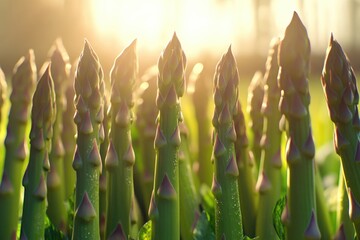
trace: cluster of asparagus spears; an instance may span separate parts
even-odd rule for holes
[[[338,42],[331,36],[321,79],[331,119],[334,123],[334,147],[341,160],[339,191],[340,200],[336,229],[332,226],[319,174],[314,160],[315,147],[311,129],[309,79],[310,42],[305,27],[295,12],[282,38],[276,38],[271,42],[264,76],[260,73],[256,73],[249,88],[247,108],[251,119],[250,126],[253,137],[248,139],[245,118],[239,99],[237,63],[230,47],[217,64],[213,80],[213,102],[209,93],[200,93],[211,88],[208,75],[194,68],[192,76],[196,81],[193,98],[198,124],[199,143],[198,161],[194,161],[191,146],[191,134],[182,112],[180,99],[186,92],[185,74],[187,61],[179,40],[175,33],[159,58],[158,69],[151,69],[138,81],[138,60],[135,40],[118,55],[110,72],[110,91],[108,95],[100,60],[87,40],[76,65],[71,70],[68,56],[61,42],[57,41],[50,51],[49,60],[40,71],[39,80],[32,50],[16,64],[12,78],[11,104],[5,141],[5,158],[0,187],[0,239],[45,239],[46,220],[59,232],[62,239],[150,239],[159,240],[222,239],[239,240],[248,237],[262,239],[352,239],[360,234],[360,148],[358,132],[360,124],[357,105],[359,101],[355,75],[346,56]],[[0,71],[0,108],[6,101],[6,83],[4,74]],[[286,196],[279,216],[283,228],[275,227],[275,211],[284,192]],[[282,132],[287,136],[284,160],[281,152]],[[208,117],[208,104],[215,106],[211,122]],[[29,137],[30,154],[28,158],[27,133]],[[284,183],[285,166],[287,170],[287,184]],[[25,189],[22,202],[21,182]],[[210,121],[213,126],[211,141],[210,136]],[[74,206],[69,205],[68,199],[73,199]]]

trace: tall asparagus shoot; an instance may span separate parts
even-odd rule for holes
[[[336,240],[347,239],[351,239],[354,237],[355,233],[355,229],[349,215],[349,201],[344,179],[343,170],[341,166],[340,171],[338,187],[338,195],[337,214],[336,219],[337,233],[339,236],[339,238],[335,238]]]
[[[192,98],[195,110],[198,132],[198,165],[197,174],[201,183],[207,184],[209,186],[211,185],[213,170],[213,166],[209,160],[211,157],[212,144],[209,140],[211,137],[211,119],[209,116],[209,105],[211,101],[211,90],[212,86],[211,79],[212,76],[209,76],[209,71],[204,70],[204,66],[199,63],[195,65],[189,78],[189,81],[192,81],[191,77],[195,77],[195,87],[193,95],[192,93]]]
[[[133,94],[133,89],[138,73],[138,60],[136,50],[136,39],[116,58],[111,71],[111,110],[112,114],[111,121],[111,128],[109,138],[109,146],[105,162],[108,173],[107,197],[108,201],[107,207],[111,210],[107,212],[106,229],[106,239],[110,238],[119,233],[119,228],[122,228],[125,240],[130,232],[130,213],[132,204],[132,200],[134,196],[133,175],[133,166],[135,162],[135,155],[132,145],[130,128],[133,120],[133,115],[131,109],[134,105]]]
[[[277,59],[279,42],[279,38],[274,38],[270,44],[270,48],[266,64],[266,72],[264,76],[264,99],[263,99],[261,111],[264,117],[264,133],[262,137],[261,146],[263,150],[259,170],[258,180],[256,185],[256,189],[259,194],[258,217],[256,220],[256,235],[261,239],[278,239],[277,235],[273,226],[272,219],[273,210],[277,201],[280,197],[281,191],[281,183],[282,179],[281,174],[281,166],[282,166],[280,149],[281,147],[281,132],[278,127],[271,126],[273,124],[279,123],[281,116],[278,106],[280,95],[280,90],[277,83],[278,67]]]
[[[331,35],[330,42],[327,50],[321,79],[327,102],[330,117],[333,122],[335,127],[334,138],[334,142],[336,153],[340,156],[349,200],[349,212],[350,218],[354,225],[357,236],[360,237],[360,166],[358,162],[360,159],[360,151],[359,134],[360,124],[357,105],[359,101],[359,96],[357,88],[356,79],[354,72],[348,60],[339,43]]]
[[[143,85],[139,88],[144,88],[147,86],[143,91],[140,96],[142,100],[137,109],[138,109],[137,113],[136,124],[139,130],[139,134],[140,146],[143,158],[136,162],[142,161],[142,174],[139,186],[142,192],[142,198],[137,197],[139,201],[142,200],[141,204],[144,209],[148,209],[150,201],[153,184],[154,175],[155,161],[156,155],[154,147],[154,141],[156,130],[157,125],[155,121],[157,116],[156,101],[155,103],[157,89],[156,82],[158,70],[155,65],[154,67],[149,69],[147,73],[142,76]]]
[[[44,225],[45,218],[47,189],[46,180],[47,171],[50,169],[49,154],[51,147],[51,141],[53,133],[53,126],[56,116],[56,110],[54,84],[50,72],[50,65],[38,82],[33,99],[33,104],[31,116],[32,124],[30,136],[30,145],[31,143],[29,163],[23,179],[23,184],[25,188],[25,192],[21,230],[21,239],[44,239],[45,223]]]
[[[189,131],[184,121],[179,124],[181,139],[181,144],[179,148],[179,179],[181,183],[179,187],[180,197],[180,227],[181,239],[188,240],[193,240],[193,228],[196,224],[197,219],[201,215],[198,209],[199,203],[199,198],[197,194],[195,185],[194,180],[194,176],[192,172],[191,163],[191,159],[189,149],[189,144],[188,139]]]
[[[66,87],[65,93],[66,99],[66,107],[63,113],[63,126],[64,126],[62,134],[62,138],[64,149],[64,155],[63,160],[65,192],[65,199],[67,199],[72,196],[73,196],[75,187],[76,179],[76,175],[72,165],[75,150],[76,142],[76,137],[75,139],[76,131],[76,125],[73,120],[73,117],[75,113],[75,107],[73,103],[75,92],[74,93],[73,83],[75,72],[76,65],[72,65],[70,73],[71,73],[69,78],[67,82],[65,83]]]
[[[264,78],[261,72],[257,71],[254,75],[249,86],[248,91],[248,99],[247,110],[250,116],[250,120],[249,125],[252,131],[253,137],[251,148],[251,155],[254,159],[258,167],[259,166],[261,157],[262,148],[261,144],[261,140],[263,135],[264,117],[261,113],[261,110],[263,102],[264,94]]]
[[[111,114],[109,110],[108,112],[109,106],[109,101],[105,93],[104,98],[104,117],[103,121],[104,133],[104,139],[100,146],[100,154],[102,162],[102,170],[100,175],[99,184],[99,207],[100,235],[101,239],[105,239],[106,224],[107,202],[107,174],[105,166],[105,161],[108,148],[109,144],[109,131],[111,118]]]
[[[255,237],[255,232],[257,209],[258,200],[255,188],[255,179],[253,171],[253,163],[249,155],[248,148],[248,140],[246,132],[245,120],[243,112],[239,100],[237,104],[237,109],[235,114],[233,118],[236,136],[235,147],[235,152],[236,160],[239,171],[238,183],[239,187],[240,204],[242,217],[242,222],[245,236],[246,235],[249,237]]]
[[[63,158],[65,153],[61,134],[63,130],[63,114],[66,102],[65,93],[66,82],[68,81],[70,68],[69,61],[69,57],[60,39],[58,39],[50,51],[51,61],[51,73],[54,83],[56,98],[56,119],[53,128],[53,138],[51,142],[52,145],[49,157],[50,161],[50,170],[47,176],[47,185],[48,189],[47,196],[48,203],[47,214],[50,220],[56,227],[66,233],[67,219],[67,214],[65,206],[65,199],[64,169]]]
[[[288,212],[284,212],[283,216],[283,220],[287,228],[286,234],[288,239],[320,239],[321,235],[317,224],[315,190],[314,159],[315,149],[312,135],[309,109],[310,97],[308,86],[309,63],[310,53],[310,42],[305,28],[296,12],[294,12],[293,18],[286,29],[285,34],[280,43],[278,58],[279,68],[279,75],[278,80],[281,91],[279,106],[281,113],[285,116],[288,126],[288,136],[286,148],[286,157],[288,165],[288,184],[287,207]]]
[[[104,87],[103,76],[103,72],[98,57],[88,42],[85,40],[85,45],[80,57],[77,67],[74,88],[75,86],[75,94],[76,113],[73,119],[77,125],[77,145],[73,163],[73,167],[76,172],[76,188],[75,213],[73,235],[73,239],[100,239],[99,226],[99,180],[100,172],[102,168],[99,147],[103,131],[102,123],[104,115],[103,102]]]
[[[12,105],[10,110],[7,131],[7,135],[5,139],[5,158],[4,169],[0,186],[0,213],[5,217],[0,218],[0,239],[15,239],[18,221],[19,206],[21,182],[24,165],[24,161],[28,153],[27,145],[25,141],[25,135],[27,124],[29,119],[30,105],[36,81],[36,71],[35,59],[33,50],[29,50],[26,56],[21,58],[17,63],[14,68],[12,80],[12,91],[10,99]]]
[[[230,46],[227,53],[223,55],[216,67],[216,71],[214,77],[214,95],[215,109],[212,121],[213,126],[215,127],[213,135],[214,146],[213,150],[214,170],[212,189],[216,201],[215,208],[215,232],[217,240],[224,239],[242,239],[243,235],[242,220],[240,205],[238,183],[239,170],[237,165],[234,144],[236,140],[236,136],[233,117],[237,111],[238,92],[237,88],[239,80],[238,72],[235,59],[231,51]]]
[[[149,208],[149,216],[152,221],[152,240],[180,239],[180,225],[179,202],[179,168],[178,151],[181,141],[179,125],[179,121],[183,121],[182,116],[179,98],[183,96],[185,89],[185,76],[186,58],[175,32],[173,37],[164,50],[161,55],[158,62],[159,73],[158,80],[158,89],[156,103],[159,110],[158,123],[154,144],[157,151],[154,184],[152,195]]]

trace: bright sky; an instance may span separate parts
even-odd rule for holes
[[[111,37],[125,45],[131,42],[134,38],[138,38],[138,45],[140,49],[157,52],[163,48],[171,37],[175,30],[185,50],[194,54],[199,54],[209,50],[216,54],[224,52],[231,43],[234,49],[243,52],[253,53],[255,47],[253,43],[257,40],[255,36],[254,25],[254,0],[92,0],[94,17],[97,31],[103,35]],[[270,19],[262,18],[262,27],[269,28],[272,36],[278,36],[284,32],[285,28],[290,21],[294,10],[298,10],[297,1],[281,0],[272,0],[268,8],[258,10],[261,16],[266,16],[267,12],[271,11],[269,15]],[[327,7],[319,7],[324,0],[313,1],[304,1],[304,14],[299,13],[306,26],[311,38],[311,32],[317,33],[322,30],[322,39],[311,39],[313,44],[320,42],[326,42],[330,33],[325,25],[326,19],[317,16]],[[270,36],[263,45],[266,49],[259,49],[265,52],[270,41]],[[309,21],[324,25],[320,30],[316,24],[309,25]],[[321,16],[327,16],[326,12]],[[334,2],[336,0],[328,0]]]

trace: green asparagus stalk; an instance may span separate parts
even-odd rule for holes
[[[353,239],[355,234],[355,230],[351,220],[350,221],[349,212],[349,201],[346,189],[343,173],[343,169],[341,168],[340,167],[340,172],[338,188],[338,202],[337,211],[336,226],[338,226],[337,232],[338,238],[336,238],[336,240],[347,239]]]
[[[324,193],[324,189],[320,173],[316,165],[315,168],[315,189],[316,199],[317,213],[319,228],[321,235],[322,239],[330,239],[332,238],[334,233],[333,228],[331,222],[328,204],[327,204]]]
[[[250,116],[250,120],[249,125],[252,131],[253,137],[251,147],[251,155],[254,159],[258,167],[259,166],[261,157],[262,148],[261,144],[261,140],[263,135],[264,116],[262,115],[261,110],[263,102],[264,94],[264,78],[261,72],[257,71],[254,75],[249,86],[248,91],[248,98],[247,111]]]
[[[109,144],[109,133],[111,117],[110,115],[110,111],[108,111],[109,107],[109,102],[105,93],[104,98],[104,117],[103,121],[104,133],[104,139],[100,146],[100,154],[102,162],[102,170],[100,175],[99,190],[99,208],[100,220],[99,218],[100,224],[100,235],[101,239],[105,239],[106,223],[107,201],[107,175],[105,167],[105,162],[107,151]]]
[[[178,159],[179,157],[179,180],[182,184],[179,184],[180,200],[180,234],[182,240],[193,240],[193,232],[196,222],[200,215],[198,207],[200,202],[197,194],[195,185],[194,180],[194,175],[192,172],[190,154],[189,149],[188,136],[189,132],[184,122],[179,123],[181,139],[181,144],[179,148]]]
[[[132,144],[130,127],[133,119],[133,115],[131,109],[134,104],[133,97],[133,90],[138,72],[138,62],[136,50],[136,39],[116,58],[111,71],[111,110],[112,114],[111,121],[111,128],[109,138],[109,145],[105,162],[106,168],[108,172],[107,197],[109,210],[107,214],[106,225],[106,238],[109,238],[116,234],[118,228],[121,228],[125,237],[129,236],[131,226],[130,221],[130,211],[134,195],[133,176],[133,166],[135,162],[135,156]]]
[[[7,85],[5,76],[1,68],[0,69],[0,124],[2,121],[2,111],[6,97],[7,93]]]
[[[73,120],[73,117],[75,113],[75,107],[73,103],[75,94],[73,86],[73,80],[75,75],[75,71],[76,65],[72,65],[70,73],[70,77],[66,83],[64,83],[66,86],[65,94],[66,100],[66,106],[63,113],[63,126],[64,126],[62,134],[62,140],[64,148],[63,166],[64,172],[65,195],[65,199],[69,199],[74,193],[76,181],[76,175],[74,170],[72,166],[74,155],[76,143],[76,137],[75,139],[76,131],[76,125]]]
[[[335,127],[334,138],[334,143],[337,154],[341,157],[341,161],[349,200],[349,212],[350,218],[354,225],[357,236],[360,236],[360,166],[358,162],[360,158],[360,151],[359,134],[360,124],[357,105],[359,101],[359,96],[356,84],[356,78],[352,68],[348,60],[339,43],[331,36],[325,59],[324,66],[321,79],[327,102],[330,117],[333,122]]]
[[[158,123],[154,144],[157,152],[155,167],[154,185],[149,208],[149,216],[152,221],[152,240],[180,239],[179,184],[179,166],[178,151],[181,141],[180,131],[178,123],[183,120],[180,105],[179,98],[183,96],[185,89],[185,76],[186,58],[175,32],[173,37],[164,50],[161,55],[158,62],[159,73],[158,80],[158,89],[156,103],[159,110]]]
[[[137,115],[136,124],[139,131],[140,148],[142,153],[143,158],[138,160],[136,164],[140,165],[140,161],[142,161],[142,169],[140,175],[140,182],[139,186],[142,191],[142,201],[141,205],[146,209],[148,209],[150,201],[153,184],[154,175],[155,159],[156,155],[154,147],[154,141],[156,130],[156,122],[157,112],[155,100],[156,100],[156,85],[157,69],[151,69],[141,78],[143,83],[139,88],[146,88],[141,93],[140,97],[141,101],[137,109]]]
[[[314,159],[315,149],[312,135],[309,109],[310,97],[308,86],[309,63],[310,53],[310,42],[305,28],[296,12],[295,11],[291,22],[286,29],[285,34],[280,43],[278,58],[279,66],[279,75],[278,79],[281,92],[281,96],[279,104],[279,108],[281,112],[285,117],[288,125],[288,136],[286,148],[286,157],[288,165],[288,180],[287,211],[283,216],[283,220],[286,226],[286,237],[293,240],[300,239],[320,239],[321,235],[317,224],[315,190],[315,169]]]
[[[271,41],[266,66],[266,72],[264,76],[264,97],[261,110],[264,117],[264,133],[261,140],[261,148],[263,149],[262,156],[259,167],[259,172],[256,189],[259,194],[258,216],[256,220],[256,236],[259,236],[259,239],[278,239],[277,235],[273,226],[272,219],[273,210],[277,201],[281,196],[281,180],[282,182],[281,169],[282,165],[281,158],[281,132],[278,128],[271,125],[279,122],[281,117],[280,111],[278,109],[278,105],[280,97],[280,90],[277,83],[278,68],[277,59],[279,43],[280,38],[275,38]]]
[[[196,75],[194,92],[192,96],[196,116],[198,131],[198,165],[199,163],[197,174],[201,183],[207,184],[209,186],[211,185],[213,170],[213,166],[209,160],[211,156],[212,145],[210,141],[208,141],[211,137],[211,119],[209,116],[209,106],[211,99],[211,77],[206,74],[210,71],[203,70],[196,74],[199,70],[197,66],[203,66],[196,64],[192,72]]]
[[[31,143],[29,163],[23,179],[23,183],[25,190],[24,202],[21,229],[21,239],[44,239],[46,206],[47,187],[46,182],[47,172],[50,169],[49,154],[51,147],[51,141],[53,134],[53,127],[56,117],[56,102],[54,88],[54,84],[50,72],[50,65],[38,82],[33,99],[33,104],[31,116],[32,124],[30,136],[30,145]]]
[[[18,221],[19,206],[21,182],[24,165],[24,161],[28,154],[27,145],[25,139],[25,134],[29,118],[29,110],[36,80],[36,70],[35,59],[33,50],[29,50],[28,54],[20,59],[14,67],[14,74],[12,78],[12,84],[13,88],[10,99],[12,105],[10,110],[7,131],[7,135],[5,141],[5,150],[6,148],[4,169],[0,186],[0,212],[3,217],[0,220],[0,239],[8,240],[9,239],[15,239]]]
[[[85,40],[85,45],[79,60],[75,80],[75,94],[76,113],[73,119],[77,125],[77,144],[73,163],[73,167],[76,172],[76,188],[75,211],[73,235],[73,239],[100,239],[99,224],[99,178],[102,167],[99,149],[100,142],[103,135],[103,128],[102,123],[104,115],[103,102],[104,89],[103,72],[98,57],[88,42]]]
[[[50,51],[51,61],[51,74],[53,78],[56,97],[56,119],[53,128],[53,135],[51,151],[49,155],[50,163],[50,170],[47,176],[47,188],[48,186],[47,197],[48,203],[47,214],[50,220],[57,228],[66,233],[67,221],[67,213],[65,205],[65,193],[63,157],[65,152],[61,135],[63,128],[63,114],[66,102],[65,95],[65,89],[66,85],[63,83],[68,81],[70,68],[69,61],[69,57],[63,45],[61,40],[58,39]]]
[[[238,92],[237,88],[239,80],[238,72],[235,59],[233,55],[230,46],[227,53],[223,55],[216,67],[216,71],[214,77],[214,95],[215,108],[212,123],[215,128],[213,135],[214,146],[213,150],[214,172],[212,186],[212,191],[215,197],[216,202],[215,207],[215,232],[217,240],[224,239],[242,239],[243,235],[242,220],[240,205],[238,184],[239,170],[237,164],[234,145],[236,138],[233,116],[237,113]]]
[[[238,180],[241,212],[242,216],[242,221],[244,232],[244,234],[250,237],[255,237],[256,216],[257,212],[258,199],[256,194],[255,185],[255,180],[252,167],[253,165],[249,156],[248,149],[248,139],[246,133],[245,121],[243,112],[241,108],[240,102],[238,101],[236,106],[237,108],[234,117],[234,124],[236,136],[235,147],[235,154],[239,173]]]

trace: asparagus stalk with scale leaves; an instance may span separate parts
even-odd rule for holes
[[[358,162],[360,161],[360,151],[359,134],[360,124],[357,105],[359,101],[359,96],[357,88],[356,79],[354,72],[348,60],[339,43],[331,35],[330,42],[327,50],[321,79],[326,99],[331,120],[334,122],[335,129],[334,136],[334,143],[337,154],[340,155],[349,202],[349,216],[354,225],[357,236],[360,237],[360,166]]]
[[[158,89],[156,103],[159,110],[158,123],[154,144],[157,152],[155,168],[155,173],[153,190],[149,208],[149,216],[152,221],[152,240],[180,239],[179,185],[179,168],[178,149],[181,143],[181,139],[179,125],[179,121],[183,121],[179,99],[184,94],[185,88],[185,80],[184,76],[186,64],[186,58],[175,32],[173,37],[164,50],[161,55],[158,62],[159,73],[158,78]]]
[[[279,68],[279,75],[278,79],[281,93],[279,108],[286,120],[288,127],[287,132],[288,136],[286,148],[286,157],[288,165],[288,182],[287,205],[282,216],[282,220],[286,226],[286,237],[293,240],[300,239],[320,239],[321,235],[317,224],[315,190],[315,165],[314,160],[315,148],[312,135],[309,110],[310,96],[308,86],[309,63],[310,53],[310,42],[305,28],[296,12],[294,12],[293,18],[288,26],[280,43],[278,58]]]
[[[155,100],[156,100],[156,78],[158,72],[155,65],[147,71],[141,79],[143,84],[139,87],[143,90],[140,95],[141,101],[137,109],[137,113],[136,124],[139,131],[139,143],[143,158],[137,161],[138,165],[142,164],[142,170],[138,166],[140,177],[140,181],[139,187],[141,190],[142,198],[137,198],[142,200],[141,204],[144,209],[148,209],[150,201],[153,184],[155,163],[155,159],[156,155],[154,147],[154,141],[156,130],[156,122],[157,112]]]
[[[188,139],[189,132],[184,122],[179,123],[181,139],[181,144],[179,148],[179,180],[181,183],[179,187],[180,197],[180,227],[181,239],[186,240],[193,240],[193,229],[200,214],[199,209],[198,211],[199,199],[196,190],[193,173],[192,173]]]
[[[349,214],[349,201],[346,189],[345,182],[343,174],[343,170],[344,169],[340,168],[340,171],[338,187],[338,199],[337,212],[336,221],[337,231],[336,235],[335,240],[350,239],[354,238],[355,232],[354,225],[350,219]]]
[[[56,97],[56,117],[53,129],[53,138],[51,142],[52,145],[49,157],[50,161],[50,169],[47,175],[47,185],[48,189],[47,196],[48,203],[47,214],[51,222],[59,229],[65,233],[67,224],[67,213],[65,205],[65,198],[64,169],[63,158],[65,153],[61,134],[63,130],[63,114],[66,102],[65,93],[66,82],[68,81],[70,68],[69,61],[69,57],[61,41],[58,39],[50,51],[51,61],[51,74],[54,81],[54,86]]]
[[[130,221],[130,214],[134,190],[133,181],[133,166],[135,162],[135,155],[132,145],[130,128],[133,118],[131,110],[134,104],[133,97],[133,90],[138,72],[138,62],[136,50],[136,39],[116,58],[110,75],[112,87],[111,91],[111,128],[109,138],[109,145],[105,161],[106,167],[108,174],[107,196],[108,202],[107,206],[109,210],[107,214],[106,227],[106,238],[111,238],[116,237],[126,239],[130,233],[131,224]]]
[[[100,146],[100,154],[102,162],[102,170],[100,175],[99,184],[99,212],[100,220],[99,218],[100,224],[100,235],[101,239],[105,239],[106,224],[107,202],[107,174],[105,166],[105,161],[108,148],[109,144],[109,131],[111,118],[111,114],[108,110],[109,106],[109,101],[106,96],[106,93],[104,96],[104,117],[103,121],[104,133],[104,139]]]
[[[281,168],[282,164],[281,159],[281,132],[277,126],[279,122],[281,115],[278,109],[278,105],[280,97],[280,90],[277,83],[278,67],[277,59],[279,42],[279,37],[272,40],[266,64],[266,72],[264,76],[264,99],[263,99],[261,111],[264,117],[264,133],[262,137],[262,143],[263,155],[260,162],[258,180],[256,185],[256,189],[259,194],[258,217],[256,220],[256,235],[261,239],[278,239],[278,238],[272,223],[273,216],[273,210],[277,201],[281,196],[281,183],[282,179],[281,172]]]
[[[253,138],[251,146],[251,157],[253,157],[258,167],[259,166],[261,157],[261,153],[262,149],[261,144],[261,139],[263,135],[264,117],[261,113],[262,103],[263,105],[264,91],[264,78],[261,72],[257,71],[254,75],[251,81],[250,85],[248,89],[248,101],[247,110],[250,116],[250,121],[249,125],[251,129],[253,134]]]
[[[207,184],[209,186],[211,185],[213,170],[213,166],[209,160],[211,157],[212,144],[209,140],[211,137],[211,119],[209,116],[209,104],[211,101],[211,76],[208,75],[210,71],[206,71],[205,67],[201,63],[197,63],[194,67],[190,75],[189,80],[189,84],[188,89],[190,88],[190,84],[194,81],[194,91],[192,95],[192,98],[195,110],[198,132],[198,161],[197,174],[201,183]]]
[[[73,167],[76,172],[76,186],[75,211],[73,235],[73,239],[100,239],[99,224],[99,178],[102,167],[99,145],[104,136],[102,122],[104,117],[103,100],[104,89],[103,72],[98,57],[88,42],[85,40],[85,45],[77,66],[74,88],[75,86],[75,97],[76,113],[73,119],[77,125],[77,144],[73,163]]]
[[[242,220],[240,206],[238,182],[239,170],[237,165],[234,144],[236,140],[236,134],[234,125],[233,116],[237,111],[238,92],[237,88],[239,79],[235,59],[229,46],[228,52],[223,55],[216,67],[216,71],[214,77],[214,95],[215,108],[212,123],[215,128],[213,135],[214,146],[213,151],[214,171],[212,189],[216,201],[215,206],[215,232],[217,240],[224,239],[242,239],[243,235]]]
[[[254,175],[253,170],[254,163],[249,155],[248,148],[248,139],[246,133],[245,121],[243,112],[241,106],[240,102],[238,102],[236,112],[234,116],[234,124],[236,136],[235,147],[235,153],[237,164],[239,171],[239,175],[238,180],[239,188],[240,204],[242,216],[242,222],[245,235],[249,237],[255,237],[255,233],[256,219],[258,199],[256,194],[255,187],[255,179]]]
[[[47,187],[46,182],[46,175],[50,168],[49,155],[51,148],[51,141],[53,133],[53,126],[56,115],[56,111],[54,85],[50,73],[50,65],[38,82],[33,99],[33,104],[31,116],[32,124],[30,136],[30,145],[31,143],[29,163],[23,179],[23,183],[25,190],[24,202],[21,229],[21,239],[44,239],[45,224]]]
[[[73,120],[75,112],[75,107],[73,103],[74,98],[75,94],[73,86],[73,81],[75,73],[75,64],[71,68],[70,76],[67,82],[63,83],[66,85],[65,95],[66,99],[66,105],[65,109],[63,113],[63,125],[64,126],[62,133],[62,138],[64,149],[63,165],[64,173],[65,195],[65,199],[69,199],[74,194],[76,179],[76,175],[72,165],[76,143],[76,137],[75,139],[76,131],[76,125]]]
[[[3,216],[0,220],[0,239],[15,239],[17,230],[20,194],[21,182],[24,165],[24,161],[28,153],[25,137],[26,130],[29,118],[29,109],[36,81],[36,68],[33,50],[29,50],[28,54],[20,59],[14,67],[14,74],[12,78],[12,91],[10,99],[12,105],[10,110],[6,136],[5,141],[5,158],[4,169],[0,186],[0,212]]]

